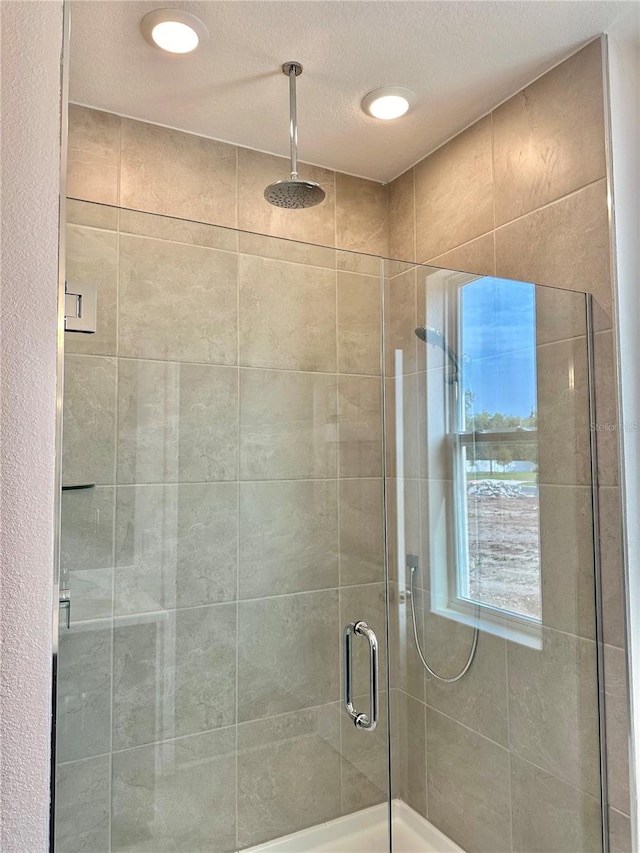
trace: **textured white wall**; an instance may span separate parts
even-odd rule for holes
[[[50,705],[51,701],[51,586],[53,561],[58,221],[60,95],[60,60],[62,40],[62,0],[2,1],[0,5],[1,49],[1,93],[0,188],[1,192],[0,281],[0,667],[0,850],[4,853],[45,853],[48,843]]]
[[[625,478],[624,487],[624,508],[627,534],[626,559],[629,575],[629,641],[631,661],[631,689],[633,724],[636,737],[631,749],[635,756],[635,798],[632,791],[632,832],[634,836],[633,850],[640,850],[640,833],[637,796],[640,789],[640,646],[640,358],[638,350],[640,339],[640,7],[636,6],[609,34],[609,59],[613,181],[615,208],[615,237],[621,385],[621,415]]]

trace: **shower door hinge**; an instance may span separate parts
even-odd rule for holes
[[[92,284],[71,284],[65,281],[65,330],[86,333],[95,333],[97,321],[97,287]]]

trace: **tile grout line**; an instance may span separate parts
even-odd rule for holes
[[[284,717],[297,715],[302,712],[315,711],[331,706],[339,704],[340,700],[337,698],[315,705],[306,706],[292,711],[284,711],[279,713],[247,720],[237,725],[231,724],[211,729],[206,729],[172,737],[168,737],[163,740],[148,741],[114,750],[115,755],[153,747],[161,746],[165,744],[179,744],[184,741],[210,734],[228,731],[241,727],[259,725],[273,721]],[[60,762],[60,765],[70,765],[110,756],[110,752],[104,752]]]
[[[425,706],[427,710],[436,713],[481,739],[486,742],[500,749],[506,753],[512,753],[512,756],[525,763],[550,776],[575,791],[587,797],[597,800],[597,795],[584,789],[580,788],[574,783],[569,781],[565,778],[559,776],[552,771],[521,755],[516,751],[511,749],[479,731],[464,723],[435,707],[427,704]],[[421,701],[404,690],[400,688],[403,693],[416,701]]]
[[[528,217],[575,197],[584,191],[600,183],[606,182],[606,177],[602,176],[566,193],[539,206],[499,225],[496,225],[495,230],[497,232]]]
[[[426,260],[419,262],[415,262],[421,266],[433,265],[442,268],[439,259],[452,252],[463,249],[478,240],[494,235],[494,270],[497,257],[497,233],[502,230],[541,211],[552,207],[576,196],[585,190],[605,180],[602,176],[558,197],[499,225],[495,224],[493,229],[488,230],[450,248]],[[570,292],[577,292],[564,288],[552,287],[551,289],[561,289]],[[536,283],[536,287],[550,287],[549,285],[541,285]],[[500,277],[495,271],[493,275]],[[495,211],[494,213],[494,224],[495,222]]]

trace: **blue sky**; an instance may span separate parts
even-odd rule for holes
[[[536,405],[535,289],[535,285],[526,283],[486,277],[463,287],[461,295],[462,319],[461,325],[462,373],[464,391],[471,390],[475,395],[474,408],[475,412],[486,411],[526,417]]]

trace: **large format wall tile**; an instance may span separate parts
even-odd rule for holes
[[[177,740],[116,753],[113,757],[112,853],[203,853],[214,850],[218,853],[231,853],[236,849],[235,824],[236,761],[235,734],[233,727]]]
[[[389,210],[388,214],[389,228],[389,257],[407,261],[415,261],[415,225],[414,204],[415,200],[414,187],[415,169],[411,168],[394,180],[388,186],[388,200]]]
[[[606,314],[611,315],[611,294],[606,181],[601,180],[568,197],[527,215],[496,230],[496,274],[502,277],[554,286],[576,291],[592,293]]]
[[[245,723],[238,726],[238,844],[241,849],[336,818],[340,815],[340,758],[339,707],[333,704],[285,714],[270,719]]]
[[[513,850],[534,853],[547,853],[552,850],[564,853],[598,853],[601,849],[601,820],[599,798],[584,793],[532,764],[512,755],[511,760],[511,785],[513,828]]]
[[[185,219],[172,218],[168,216],[130,210],[120,208],[119,213],[119,230],[121,234],[126,234],[146,237],[193,246],[199,246],[231,252],[238,252],[238,234],[237,230]]]
[[[183,734],[216,728],[234,722],[236,691],[235,679],[236,669],[235,653],[236,649],[236,607],[232,604],[222,604],[210,607],[191,608],[177,612],[175,618],[176,631],[175,708],[177,732]]]
[[[505,640],[482,631],[472,666],[466,676],[455,684],[443,684],[430,677],[426,678],[426,703],[455,720],[503,745],[508,746],[508,720]],[[426,610],[423,648],[427,651],[426,658],[437,673],[450,677],[458,673],[467,661],[473,639],[473,629],[450,619],[444,618]]]
[[[219,604],[116,621],[114,645],[114,693],[113,738],[114,749],[120,749],[226,726],[235,723],[236,683],[236,608],[234,604]]]
[[[387,256],[389,246],[387,189],[383,184],[336,172],[336,244],[342,249],[377,255]]]
[[[427,260],[431,266],[449,270],[459,270],[480,275],[495,275],[494,233],[491,232],[468,242],[449,251]]]
[[[59,765],[57,769],[56,792],[56,853],[110,853],[110,758],[106,755]]]
[[[108,620],[79,625],[72,624],[71,628],[61,631],[59,644],[57,748],[59,761],[68,761],[109,752],[111,740],[111,694],[112,622]]]
[[[555,486],[539,485],[540,562],[542,602],[542,623],[546,626],[587,638],[595,639],[594,552],[592,495],[590,486]]]
[[[603,486],[598,489],[599,522],[599,541],[602,581],[603,631],[604,641],[609,645],[625,648],[625,619],[623,590],[624,580],[624,566],[622,554],[622,522],[620,506],[620,490],[616,487]]]
[[[416,246],[416,260],[422,263],[489,231],[494,227],[491,155],[491,118],[486,116],[419,163],[415,168]]]
[[[245,366],[327,372],[336,372],[336,275],[333,270],[290,263],[243,254],[239,261],[240,352],[240,363]]]
[[[71,104],[69,108],[69,128],[66,194],[73,198],[115,206],[118,202],[118,187],[120,151],[120,117],[115,115]]]
[[[381,266],[381,260],[380,256],[363,254],[352,251],[342,250],[337,250],[335,253],[336,266],[339,271],[357,273],[363,275],[374,276],[379,279]]]
[[[239,253],[243,254],[252,255],[265,259],[269,258],[309,266],[322,267],[328,269],[335,269],[338,253],[334,248],[308,243],[245,231],[239,231],[238,236]]]
[[[327,194],[322,204],[306,209],[289,210],[275,207],[265,200],[263,194],[266,187],[276,181],[289,178],[290,164],[286,159],[244,148],[238,148],[238,226],[241,230],[254,232],[327,246],[335,246],[335,173],[322,168],[299,163],[300,178],[319,183]]]
[[[367,276],[341,271],[337,272],[338,351],[338,372],[344,373],[380,375],[381,357],[381,298],[379,277]]]
[[[587,335],[587,304],[584,294],[548,286],[538,286],[535,291],[535,305],[536,319],[535,333],[537,345],[556,342]]]
[[[117,249],[118,239],[117,233],[68,224],[66,234],[65,275],[71,292],[76,285],[89,284],[95,285],[97,289],[97,318],[96,331],[91,334],[72,332],[65,332],[65,353],[74,353],[115,355],[117,344],[116,309],[117,301],[118,263]]]
[[[392,749],[392,763],[398,772],[398,783],[392,794],[392,798],[400,798],[421,815],[427,818],[427,801],[426,778],[427,769],[426,734],[426,709],[423,703],[397,689],[395,708],[392,702],[392,713],[397,713],[397,719],[393,721],[398,733],[399,743],[399,751],[395,756]]]
[[[103,569],[77,570],[71,572],[68,579],[72,604],[70,615],[71,624],[96,620],[109,619],[113,614],[113,579],[114,569]]]
[[[380,803],[386,803],[389,796],[389,763],[387,734],[388,712],[386,691],[381,691],[379,697],[379,716],[377,728],[372,732],[364,732],[356,727],[346,714],[341,713],[341,780],[342,812],[347,815]],[[354,696],[354,704],[357,710],[368,714],[369,702],[369,693]],[[360,689],[366,688],[366,681],[361,684]]]
[[[605,176],[605,140],[601,48],[600,41],[596,40],[497,108],[493,114],[493,141],[496,224],[503,224],[597,180]]]
[[[529,648],[512,642],[508,642],[509,728],[511,749],[520,756],[586,792],[596,795],[599,789],[598,704],[596,669],[596,651],[594,642],[544,628],[542,649]]]
[[[538,479],[541,484],[570,485],[582,486],[591,484],[591,455],[587,344],[585,338],[575,338],[538,346],[536,352],[538,440]]]
[[[626,815],[620,813],[613,809],[609,809],[608,815],[609,823],[609,833],[610,853],[633,853],[631,834],[630,818]]]
[[[416,303],[417,297],[417,268],[412,265],[402,265],[396,275],[385,278],[385,330],[385,372],[388,378],[396,374],[396,350],[402,350],[402,372],[406,374],[414,373],[417,369],[418,360],[417,339],[415,329],[418,324]],[[386,264],[386,271],[388,275],[390,265]]]
[[[119,356],[127,357],[221,364],[235,364],[237,360],[237,259],[235,254],[201,247],[141,237],[120,235],[119,315],[118,322]]]
[[[348,376],[339,376],[338,381],[339,460],[340,477],[380,477],[382,473],[382,423],[381,382],[379,378]]]
[[[469,853],[507,853],[510,849],[509,759],[508,751],[433,710],[427,709],[427,751],[428,817],[433,824]]]
[[[402,598],[398,597],[395,613],[392,611],[390,631],[393,649],[394,640],[397,647],[392,658],[392,667],[397,667],[397,673],[391,672],[392,681],[403,692],[424,703],[427,675],[419,656],[415,642],[410,598],[405,592]],[[425,650],[425,634],[424,630],[425,610],[428,600],[428,594],[416,586],[414,594],[414,604],[417,636],[422,649]]]
[[[626,814],[630,812],[629,747],[629,719],[628,715],[629,703],[627,683],[625,655],[624,650],[604,645],[605,704],[608,793],[609,802],[612,807]]]
[[[238,713],[240,722],[331,702],[339,699],[339,651],[338,590],[306,593],[240,602],[238,609]]]
[[[76,225],[117,232],[121,212],[118,207],[78,200],[68,196],[66,200],[66,219],[68,225]]]
[[[66,491],[62,492],[60,559],[61,571],[69,571],[105,569],[113,566],[113,529],[115,498],[115,488],[98,486],[93,489],[84,489],[76,491]]]
[[[233,483],[205,483],[201,484],[122,486],[117,491],[116,536],[116,614],[127,614],[203,605],[232,600],[236,597],[237,530],[237,485]]]
[[[118,482],[122,484],[183,481],[191,482],[235,479],[237,475],[238,383],[237,368],[131,360],[126,359],[119,362],[118,439]]]
[[[340,564],[340,586],[381,581],[384,576],[384,529],[383,480],[379,479],[341,479],[339,483]]]
[[[65,360],[64,442],[62,467],[64,483],[81,483],[114,484],[115,446],[116,363],[113,358],[69,355]]]
[[[255,598],[316,589],[335,588],[338,584],[338,533],[337,480],[300,481],[240,483],[239,598]]]
[[[621,429],[637,429],[638,426],[619,424],[620,413],[617,372],[616,347],[612,329],[597,331],[593,334],[594,386],[595,424],[594,426],[599,486],[619,486],[619,448]]]
[[[236,164],[237,150],[234,146],[206,138],[138,121],[122,119],[120,205],[124,207],[229,227],[236,227]]]
[[[296,372],[243,369],[240,373],[240,478],[249,480],[274,479],[335,478],[337,474],[337,409],[336,380],[334,376]]]

